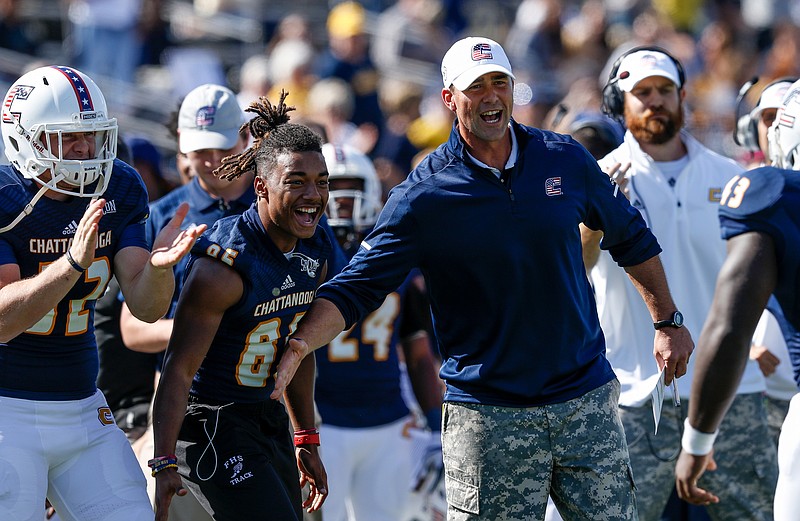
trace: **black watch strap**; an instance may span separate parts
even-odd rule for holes
[[[682,327],[684,322],[682,313],[679,311],[675,311],[670,319],[653,322],[654,329],[659,330],[666,327],[678,328]]]

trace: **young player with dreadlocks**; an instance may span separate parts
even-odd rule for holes
[[[255,170],[256,202],[241,215],[220,219],[193,248],[154,405],[155,456],[149,464],[156,479],[156,519],[165,521],[173,494],[185,495],[184,482],[215,520],[302,519],[302,507],[317,511],[327,495],[327,477],[318,453],[319,437],[314,427],[313,386],[315,363],[310,356],[284,395],[286,406],[268,397],[274,388],[274,363],[284,350],[285,341],[307,309],[317,286],[325,277],[332,246],[324,231],[317,226],[328,201],[328,175],[319,137],[303,125],[290,124],[284,93],[275,107],[264,96],[246,110],[258,115],[247,124],[255,141],[244,153],[226,158],[216,173],[221,179],[231,179]],[[310,483],[310,495],[304,503],[301,498],[301,484]],[[289,420],[295,430],[293,455]]]

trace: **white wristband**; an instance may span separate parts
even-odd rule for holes
[[[683,450],[689,454],[699,456],[706,455],[711,452],[718,431],[711,433],[702,432],[697,430],[690,425],[688,417],[684,423],[684,431],[681,443]]]

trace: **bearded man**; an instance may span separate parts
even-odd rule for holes
[[[730,179],[743,171],[734,161],[712,152],[682,129],[685,74],[679,61],[661,48],[635,48],[622,55],[613,65],[603,96],[604,111],[624,122],[628,130],[623,143],[599,162],[638,209],[663,248],[662,260],[677,309],[649,326],[647,309],[631,281],[603,249],[602,233],[583,227],[582,234],[602,328],[606,336],[608,358],[622,385],[619,403],[630,455],[641,521],[659,520],[673,489],[676,460],[681,449],[681,435],[687,413],[694,365],[690,357],[686,374],[671,391],[653,395],[666,360],[660,354],[655,357],[652,348],[655,329],[685,327],[697,338],[707,317],[712,302],[717,276],[727,252],[719,230],[718,209],[722,190]],[[768,432],[762,398],[766,386],[757,365],[749,360],[731,409],[721,426],[714,449],[717,471],[704,474],[699,485],[718,491],[719,502],[706,508],[713,519],[767,520],[772,518],[772,498],[777,478],[777,454]],[[656,408],[661,408],[660,421],[654,421]]]

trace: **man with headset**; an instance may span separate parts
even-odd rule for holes
[[[749,168],[763,166],[767,164],[769,156],[767,131],[774,121],[784,95],[796,80],[796,78],[788,77],[779,78],[766,85],[763,89],[754,107],[748,112],[743,114],[741,109],[747,96],[758,81],[757,76],[744,84],[740,89],[736,105],[736,116],[737,124],[733,137],[736,144],[746,149],[749,153],[749,158],[746,164]]]
[[[675,463],[680,450],[694,363],[690,360],[686,377],[662,397],[651,394],[659,380],[659,363],[653,360],[652,346],[654,329],[686,327],[695,335],[701,330],[712,302],[715,281],[726,254],[725,242],[721,239],[717,211],[722,191],[728,180],[743,171],[740,165],[707,149],[682,128],[685,75],[681,64],[663,49],[646,47],[629,50],[614,63],[603,93],[603,111],[623,121],[627,128],[623,144],[600,161],[601,167],[619,183],[663,246],[663,261],[671,291],[682,311],[662,318],[650,327],[646,308],[635,298],[636,290],[604,251],[591,268],[591,279],[596,292],[599,318],[607,341],[607,355],[622,385],[619,406],[629,448],[640,520],[659,520],[673,488]],[[720,502],[708,508],[713,519],[764,520],[772,518],[772,497],[777,477],[777,455],[769,438],[761,396],[766,386],[756,363],[749,361],[730,413],[721,427],[715,454],[718,470],[704,475],[709,487],[719,492]],[[583,230],[584,246],[597,251],[601,233]],[[660,406],[660,422],[655,419]]]

